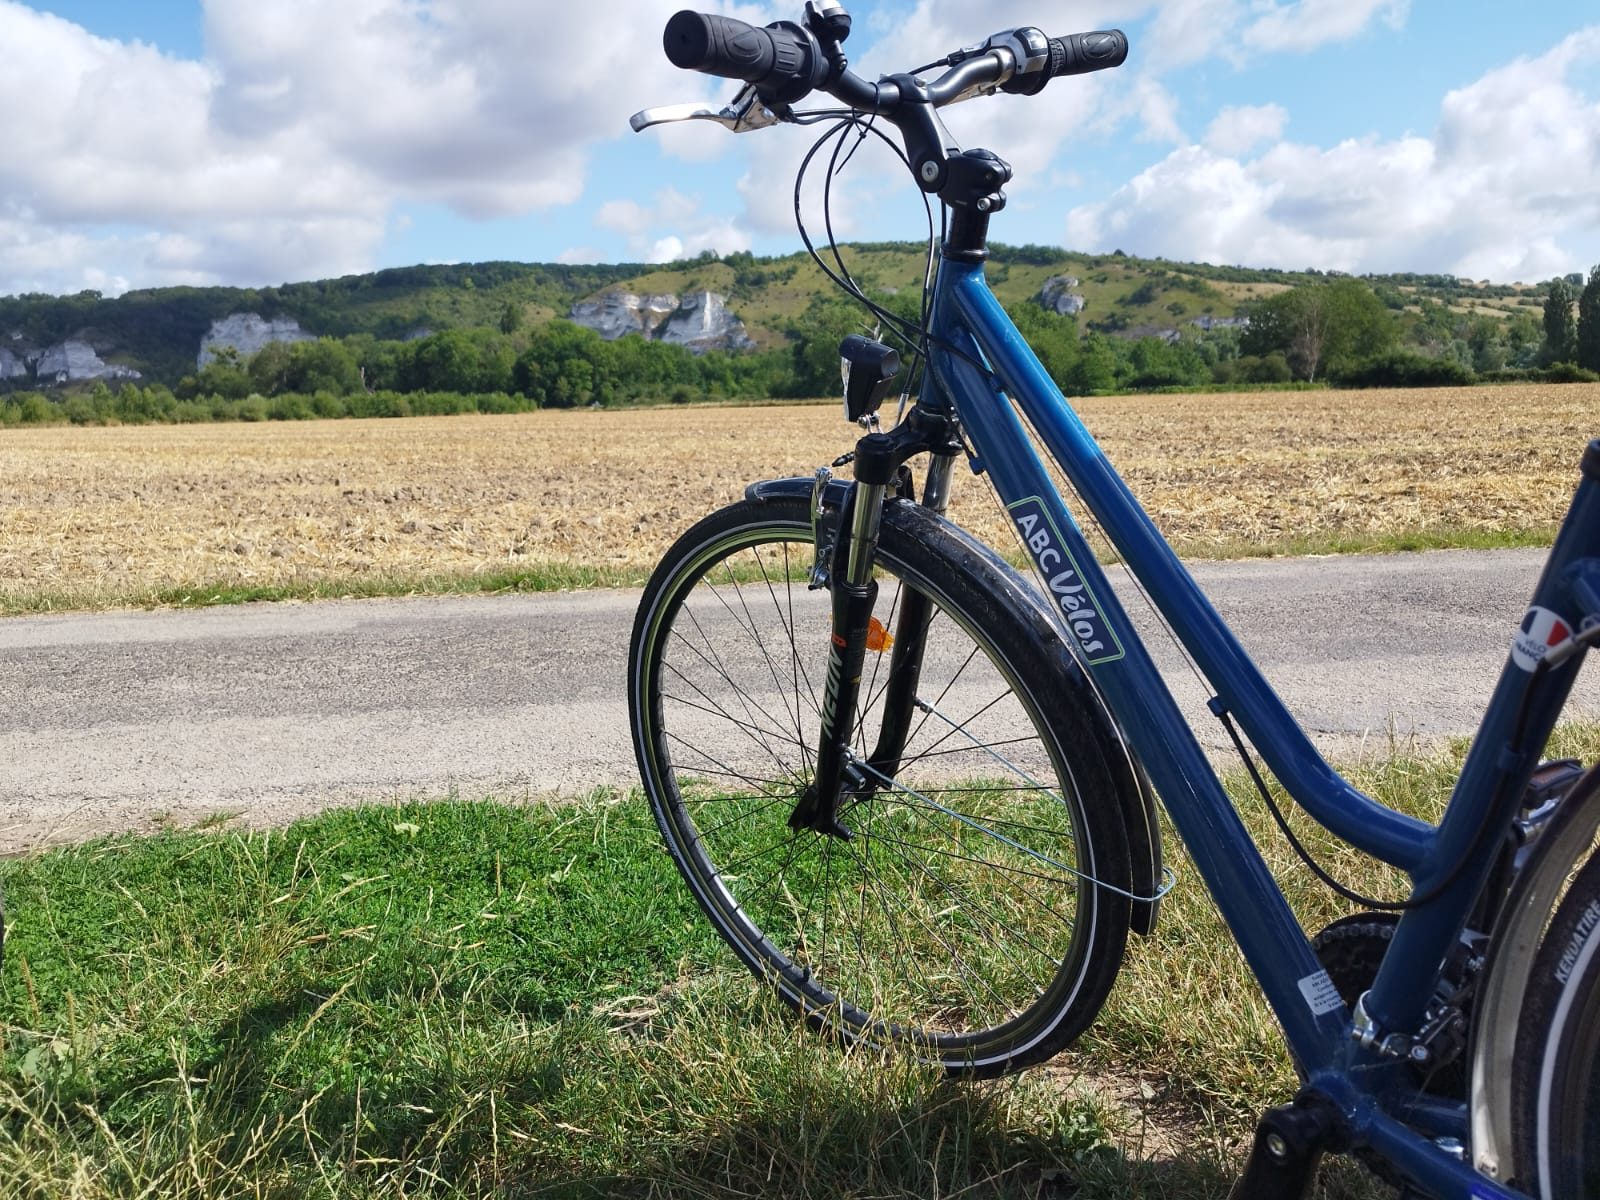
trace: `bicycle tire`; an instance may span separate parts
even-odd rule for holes
[[[1517,1034],[1516,1068],[1512,1083],[1512,1130],[1519,1187],[1550,1200],[1600,1195],[1600,857],[1597,853],[1578,870],[1559,905],[1537,953]]]
[[[702,520],[668,551],[643,593],[630,648],[630,716],[645,791],[664,841],[700,907],[745,964],[812,1023],[850,1042],[897,1045],[960,1076],[993,1076],[1043,1061],[1079,1035],[1097,1013],[1120,967],[1129,927],[1130,853],[1103,742],[1105,732],[1061,681],[1072,662],[1041,609],[1024,604],[994,574],[996,566],[928,511],[901,499],[885,504],[877,560],[880,582],[876,613],[891,632],[902,596],[920,592],[935,604],[917,697],[924,702],[896,778],[840,809],[850,841],[787,826],[815,751],[829,627],[828,592],[806,586],[815,551],[808,503],[790,496],[736,503]],[[868,654],[856,723],[856,754],[867,757],[883,699],[884,654]]]

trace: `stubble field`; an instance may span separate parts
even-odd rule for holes
[[[808,473],[850,447],[855,433],[829,404],[782,407],[683,408],[254,425],[15,429],[0,432],[0,612],[204,601],[223,595],[326,595],[639,581],[669,542],[700,515],[739,496],[749,479]],[[1084,419],[1165,532],[1186,556],[1221,556],[1546,540],[1552,535],[1571,494],[1584,442],[1600,434],[1600,384],[1459,389],[1117,397],[1082,400]],[[962,471],[953,514],[1005,549],[1014,544],[984,484]]]

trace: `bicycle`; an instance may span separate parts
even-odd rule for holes
[[[899,353],[874,336],[844,340],[846,417],[866,428],[851,454],[810,478],[765,480],[685,533],[663,558],[642,595],[629,649],[630,720],[646,796],[677,868],[723,940],[810,1023],[845,1040],[900,1047],[958,1077],[994,1076],[1046,1060],[1088,1027],[1115,981],[1129,934],[1150,932],[1169,884],[1154,807],[1158,795],[1279,1021],[1303,1083],[1297,1095],[1263,1115],[1234,1196],[1304,1196],[1325,1151],[1359,1151],[1415,1194],[1471,1199],[1600,1195],[1600,861],[1600,768],[1540,759],[1588,647],[1600,638],[1600,438],[1584,450],[1576,492],[1442,820],[1436,827],[1386,808],[1341,778],[1316,751],[1170,549],[985,285],[989,221],[1003,209],[1010,166],[990,151],[959,148],[937,115],[946,105],[999,90],[1033,96],[1055,77],[1119,66],[1128,50],[1119,30],[1050,38],[1030,27],[1004,31],[915,71],[870,82],[851,72],[842,50],[850,18],[835,0],[810,0],[802,20],[757,28],[729,18],[680,11],[665,27],[664,46],[673,64],[745,83],[726,109],[646,109],[632,124],[706,118],[736,130],[829,122],[806,165],[834,138],[829,181],[856,140],[875,135],[896,149],[929,203],[930,253],[919,321],[885,310],[855,285],[835,244],[831,267],[800,228],[815,260],[905,343],[911,363],[898,423],[884,431],[876,416],[899,376]],[[1410,897],[1389,904],[1342,890],[1369,910],[1309,938],[1292,914],[1033,442],[1038,441],[1206,678],[1214,713],[1255,772],[1244,738],[1296,802],[1335,836],[1410,877]],[[957,460],[988,480],[1008,513],[1037,583],[945,517]],[[843,107],[796,110],[814,92]],[[927,457],[919,494],[909,463]]]

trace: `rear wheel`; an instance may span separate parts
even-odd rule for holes
[[[697,901],[739,956],[809,1018],[848,1039],[900,1045],[957,1073],[989,1076],[1045,1059],[1081,1032],[1099,1009],[1120,965],[1129,922],[1129,851],[1099,729],[1055,673],[1071,667],[1042,614],[1019,602],[945,525],[905,501],[886,504],[877,563],[879,590],[856,716],[851,761],[857,783],[839,809],[849,840],[788,826],[816,759],[830,624],[829,593],[807,587],[814,551],[807,503],[776,498],[738,503],[703,520],[669,551],[641,598],[630,657],[630,700],[635,743],[647,794],[664,839]],[[918,622],[905,616],[926,607],[926,645],[904,752],[890,775],[871,767],[884,723],[893,638],[916,638]]]
[[[1590,858],[1573,879],[1539,948],[1517,1034],[1517,1069],[1513,1084],[1513,1131],[1521,1187],[1548,1200],[1600,1196],[1600,854]]]

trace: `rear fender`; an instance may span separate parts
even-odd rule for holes
[[[1471,1040],[1470,1111],[1473,1166],[1490,1177],[1504,1183],[1513,1171],[1512,1106],[1511,1082],[1516,1073],[1515,1046],[1533,964],[1547,925],[1570,873],[1588,858],[1600,827],[1600,767],[1598,763],[1575,783],[1537,840],[1532,855],[1515,877],[1491,936],[1489,953],[1474,1005]]]

